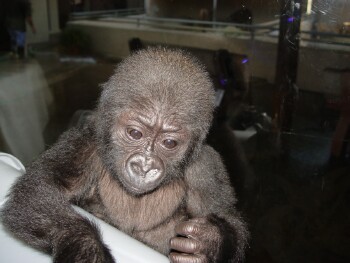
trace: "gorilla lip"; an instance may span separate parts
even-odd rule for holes
[[[148,187],[143,186],[142,188],[139,188],[135,186],[132,182],[128,182],[127,180],[121,180],[122,184],[131,192],[134,194],[144,194],[153,190],[156,188],[157,184],[149,184]]]
[[[150,171],[140,173],[136,178],[128,173],[127,179],[129,179],[129,183],[134,184],[140,183],[142,180],[142,184],[146,183],[151,184],[153,184],[156,179],[157,181],[157,175],[159,175],[159,169],[155,168],[155,169],[148,170]]]
[[[152,179],[156,176],[159,171],[159,169],[152,169],[149,171],[145,173],[147,174],[143,175],[148,178]]]

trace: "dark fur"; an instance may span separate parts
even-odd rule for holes
[[[93,224],[76,213],[71,207],[71,203],[77,204],[93,214],[166,255],[173,249],[170,258],[175,262],[193,262],[198,258],[202,262],[240,262],[243,258],[248,236],[245,225],[235,207],[236,199],[220,157],[213,149],[204,143],[212,119],[213,109],[213,89],[207,73],[200,65],[189,56],[181,52],[157,48],[139,52],[127,59],[117,67],[116,72],[106,84],[94,117],[86,128],[79,130],[74,128],[63,134],[57,143],[28,168],[27,173],[20,178],[12,188],[7,202],[1,213],[2,222],[15,235],[33,246],[53,254],[54,262],[113,262],[110,252],[102,242],[99,232]],[[140,194],[125,186],[122,176],[125,158],[135,151],[142,151],[142,147],[128,144],[119,134],[124,122],[131,121],[129,112],[149,114],[153,116],[161,116],[155,126],[163,127],[165,121],[182,126],[181,130],[176,133],[181,142],[175,153],[155,149],[154,152],[164,165],[164,175],[152,189]],[[176,239],[185,231],[190,231],[189,238]]]

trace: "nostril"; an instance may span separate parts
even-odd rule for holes
[[[150,171],[154,170],[151,163],[145,162],[147,163],[141,162],[134,162],[130,164],[130,166],[132,171],[135,175],[144,177],[150,173]]]
[[[136,174],[138,175],[142,175],[145,173],[141,170],[143,170],[139,164],[137,163],[133,163],[129,166],[131,166],[131,170]]]

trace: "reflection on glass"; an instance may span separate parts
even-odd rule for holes
[[[217,107],[213,128],[207,141],[222,155],[236,189],[240,205],[250,225],[251,243],[247,255],[247,262],[350,262],[348,235],[350,213],[348,207],[350,183],[349,171],[350,153],[350,0],[268,0],[224,1],[206,0],[201,1],[177,0],[170,1],[150,0],[96,1],[92,0],[72,1],[32,1],[33,19],[37,30],[36,35],[27,29],[26,59],[21,60],[12,55],[5,21],[8,14],[0,2],[0,151],[11,153],[27,164],[55,142],[60,134],[73,125],[84,126],[96,104],[100,91],[100,86],[113,72],[116,63],[131,53],[148,46],[161,45],[184,49],[196,56],[208,70],[215,86]]]

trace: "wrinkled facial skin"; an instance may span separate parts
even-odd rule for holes
[[[169,118],[160,112],[128,110],[122,113],[117,119],[112,139],[117,148],[122,150],[122,162],[116,165],[120,169],[118,172],[118,179],[122,184],[131,194],[138,195],[144,194],[153,190],[163,183],[169,171],[169,167],[177,163],[181,162],[189,145],[190,139],[189,133],[184,125],[180,125],[174,118]]]

